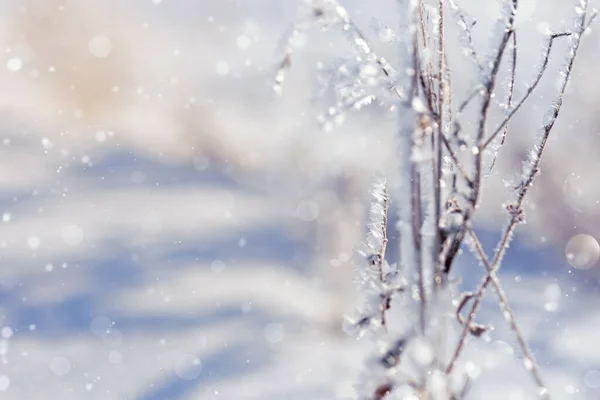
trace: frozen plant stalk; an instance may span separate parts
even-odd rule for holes
[[[338,0],[308,1],[307,19],[296,23],[293,30],[314,26],[339,29],[352,46],[355,55],[330,69],[326,88],[334,91],[336,100],[327,113],[336,118],[375,101],[397,114],[397,164],[394,170],[374,179],[367,237],[358,259],[358,275],[362,298],[354,316],[346,321],[348,329],[373,343],[360,387],[361,399],[376,400],[385,399],[457,400],[465,397],[471,382],[455,369],[470,337],[480,337],[489,327],[474,321],[489,283],[496,293],[501,311],[523,354],[523,372],[532,375],[540,398],[550,398],[539,367],[516,320],[497,273],[517,225],[524,222],[524,202],[540,166],[546,144],[559,113],[583,34],[596,15],[588,13],[588,0],[577,0],[575,24],[571,31],[551,33],[543,52],[541,66],[520,99],[514,99],[518,46],[515,22],[519,12],[519,0],[504,0],[487,49],[476,49],[470,32],[476,21],[466,14],[455,0],[438,0],[437,6],[428,6],[421,0],[398,0],[401,35],[394,35],[399,53],[399,65],[392,66],[378,54]],[[524,167],[521,181],[516,190],[515,200],[504,206],[509,218],[493,257],[487,256],[472,224],[481,199],[482,182],[487,175],[485,164],[494,165],[500,147],[509,133],[509,122],[531,96],[546,72],[553,43],[568,37],[569,47],[556,98],[545,117]],[[454,101],[444,28],[446,6],[456,21],[465,51],[459,54],[469,59],[476,70],[472,90],[463,101]],[[477,289],[460,295],[453,290],[453,264],[465,243],[485,270],[485,277]],[[388,219],[390,204],[398,210],[399,242],[389,244],[399,247],[399,265],[389,265],[386,261]],[[450,325],[447,309],[449,293],[457,297],[458,306],[452,310],[458,323],[459,339],[453,348],[448,341]],[[291,66],[291,48],[287,45],[276,75],[276,89],[280,90],[285,70]],[[489,127],[492,105],[504,109],[504,118],[495,126]],[[475,121],[466,121],[463,112],[473,104],[477,104]],[[508,64],[508,85],[498,84],[504,64]],[[389,322],[399,316],[409,327],[396,328]]]

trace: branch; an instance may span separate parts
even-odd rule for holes
[[[432,255],[435,274],[435,281],[437,285],[441,284],[440,253],[442,239],[441,238],[440,224],[441,216],[441,204],[442,198],[441,191],[442,169],[442,157],[443,143],[445,140],[445,127],[446,87],[445,72],[446,68],[445,64],[446,58],[445,53],[444,8],[445,0],[439,0],[439,24],[438,28],[439,32],[439,66],[438,70],[439,78],[439,93],[438,98],[439,102],[438,109],[439,118],[436,145],[437,154],[435,156],[435,170],[433,174],[434,182],[434,236],[434,245],[432,250],[434,254]]]
[[[447,374],[451,373],[454,366],[466,343],[466,339],[470,333],[478,337],[486,328],[473,323],[476,314],[480,307],[485,289],[490,282],[492,283],[499,299],[499,304],[503,313],[504,318],[510,326],[525,357],[525,361],[526,369],[530,371],[536,383],[542,390],[543,397],[549,399],[547,392],[546,386],[543,381],[538,365],[532,352],[528,345],[520,328],[516,321],[514,314],[510,306],[496,274],[499,264],[491,265],[478,238],[473,230],[469,229],[469,233],[472,239],[477,257],[480,262],[487,270],[487,274],[475,295],[471,294],[464,299],[458,312],[459,320],[464,326],[458,345],[446,369]],[[473,304],[469,313],[466,321],[462,321],[460,311],[472,298]]]
[[[399,41],[400,59],[402,63],[401,90],[406,96],[400,99],[400,103],[398,107],[398,118],[399,124],[397,137],[400,165],[399,177],[400,176],[398,199],[399,199],[399,219],[401,268],[419,268],[417,261],[417,251],[415,237],[419,235],[414,226],[415,206],[415,193],[413,180],[415,168],[415,162],[412,157],[415,130],[418,126],[418,116],[413,105],[416,83],[416,74],[410,74],[409,71],[416,71],[417,63],[416,50],[417,42],[417,30],[415,25],[417,9],[415,2],[411,0],[400,0],[402,21],[401,21],[400,31],[411,33]],[[419,327],[423,333],[425,327],[425,302],[422,279],[419,278],[420,298]]]
[[[320,7],[313,5],[309,6],[311,11],[309,14],[314,20],[303,21],[294,23],[284,41],[284,55],[278,66],[273,87],[276,95],[281,95],[286,72],[291,66],[292,61],[291,56],[293,52],[291,43],[294,36],[300,31],[304,31],[308,30],[318,21],[325,21],[326,16],[331,18],[330,24],[340,23],[342,27],[342,30],[348,38],[350,43],[356,52],[367,61],[372,61],[377,65],[381,72],[388,80],[388,87],[400,97],[403,95],[398,89],[392,80],[396,73],[392,66],[383,58],[378,56],[375,52],[364,34],[351,19],[346,9],[336,0],[326,0],[325,5]]]
[[[518,0],[512,0],[512,9],[510,9],[507,18],[508,18],[501,41],[491,64],[491,69],[484,83],[484,88],[483,99],[480,111],[477,132],[477,151],[475,155],[475,174],[473,191],[471,201],[473,208],[477,206],[481,186],[483,154],[483,143],[485,136],[486,126],[489,109],[491,102],[492,96],[495,86],[500,65],[504,52],[510,38],[513,33],[514,23],[516,15]],[[469,219],[468,214],[465,219]]]
[[[547,47],[544,54],[544,59],[541,67],[533,83],[528,88],[525,94],[521,100],[517,102],[515,106],[493,132],[483,145],[483,149],[487,148],[494,139],[502,130],[514,115],[521,107],[537,86],[541,79],[548,65],[550,54],[554,40],[558,38],[570,36],[572,34],[568,32],[562,32],[564,33],[551,34],[549,38]]]
[[[475,26],[476,22],[475,20],[467,16],[465,12],[458,6],[454,0],[448,0],[451,9],[454,15],[458,20],[458,24],[463,33],[463,37],[466,39],[465,56],[472,57],[478,68],[481,73],[483,69],[481,64],[477,55],[473,41],[471,29]]]
[[[517,53],[517,36],[516,31],[513,35],[512,53],[511,62],[510,79],[509,83],[508,94],[506,104],[506,108],[512,107],[512,103],[514,92],[515,81],[516,75]],[[495,151],[494,158],[488,172],[488,174],[491,172],[495,164],[497,157],[497,152],[504,143],[505,141],[508,129],[508,125],[505,125],[503,130],[501,139],[500,143]],[[487,142],[484,146],[484,148],[487,147]]]
[[[381,247],[378,256],[379,278],[382,285],[385,285],[386,281],[384,274],[383,268],[388,240],[387,235],[388,212],[389,200],[386,184],[384,182],[383,193],[384,198],[383,201],[383,216],[381,229],[382,241]],[[382,297],[381,313],[381,324],[387,332],[386,310],[390,308],[391,294],[389,293]]]
[[[493,262],[490,264],[472,230],[469,231],[474,240],[477,251],[488,272],[476,295],[457,348],[446,370],[450,373],[464,346],[468,332],[469,326],[477,312],[487,285],[492,282],[496,288],[503,309],[508,312],[507,319],[516,335],[523,351],[529,361],[528,365],[542,390],[541,396],[549,398],[548,392],[543,384],[533,357],[524,340],[499,284],[496,273],[500,267],[502,259],[511,240],[517,224],[523,221],[523,206],[526,194],[531,186],[535,177],[538,173],[541,160],[548,138],[559,114],[568,81],[572,73],[574,63],[581,41],[582,35],[586,27],[585,21],[587,13],[588,0],[581,0],[582,10],[575,29],[576,34],[571,37],[571,46],[565,70],[561,75],[560,89],[555,102],[551,107],[541,130],[541,134],[529,160],[529,165],[524,167],[524,178],[519,187],[516,202],[507,206],[509,214],[509,222],[497,247]]]

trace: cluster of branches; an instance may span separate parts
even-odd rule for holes
[[[502,0],[503,7],[493,30],[488,54],[479,54],[472,40],[472,31],[475,21],[452,0],[441,0],[434,6],[425,5],[422,0],[398,0],[401,25],[395,39],[400,55],[400,65],[396,68],[378,54],[338,0],[306,0],[302,18],[294,26],[284,42],[284,54],[275,79],[275,90],[280,94],[286,73],[292,64],[293,36],[315,26],[340,29],[355,49],[352,61],[344,60],[333,68],[328,79],[336,97],[336,103],[328,109],[327,117],[335,117],[378,100],[381,104],[392,103],[398,119],[398,170],[375,179],[370,214],[370,229],[360,254],[358,278],[363,288],[364,299],[347,325],[359,335],[372,335],[377,346],[371,358],[373,362],[361,385],[361,398],[376,400],[385,398],[462,399],[469,389],[469,376],[458,376],[455,370],[469,336],[482,336],[490,327],[474,322],[486,290],[491,284],[503,314],[521,349],[525,371],[530,372],[541,398],[551,398],[539,368],[516,320],[497,274],[516,226],[524,221],[524,201],[538,171],[547,141],[557,119],[582,37],[597,14],[588,10],[588,0],[575,0],[574,25],[568,30],[549,33],[537,72],[520,95],[515,92],[518,45],[515,21],[519,11],[519,0]],[[514,191],[514,199],[506,205],[507,222],[493,256],[486,254],[472,224],[481,199],[482,183],[488,168],[492,168],[507,135],[509,122],[533,93],[547,69],[553,45],[558,40],[568,40],[568,48],[555,97],[543,120]],[[452,69],[448,64],[445,33],[446,11],[458,25],[465,53],[478,75],[466,99],[456,99],[452,84]],[[455,303],[450,302],[455,291],[452,269],[458,254],[465,243],[485,269],[485,278],[473,292],[463,293]],[[386,260],[388,213],[390,203],[394,203],[398,212],[400,262],[390,266]],[[411,322],[391,332],[389,319],[396,304]],[[447,315],[455,315],[461,330],[456,344],[449,344]],[[501,122],[495,125],[490,122],[490,108],[497,103],[505,110]],[[507,68],[509,79],[508,90],[502,91],[498,82],[502,68]],[[476,121],[465,121],[463,116],[469,107],[476,107]],[[327,127],[327,118],[320,119]],[[451,311],[448,304],[457,305]]]

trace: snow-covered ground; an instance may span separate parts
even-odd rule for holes
[[[315,62],[350,54],[348,47],[329,48],[329,40],[344,43],[335,33],[309,35],[296,54],[282,100],[273,100],[271,90],[279,40],[296,16],[294,3],[265,0],[234,1],[152,0],[119,1],[0,0],[0,44],[5,49],[0,68],[0,399],[290,399],[351,399],[354,379],[361,367],[361,343],[341,333],[342,315],[353,308],[351,249],[361,239],[369,175],[393,156],[393,116],[373,109],[328,134],[318,130],[314,118],[326,104],[310,102]],[[597,273],[572,269],[563,255],[567,240],[579,232],[599,237],[597,123],[594,108],[599,99],[595,76],[598,36],[594,31],[584,43],[572,85],[530,207],[530,220],[511,248],[500,276],[517,317],[538,358],[555,399],[597,399],[600,395],[600,314]],[[479,320],[497,326],[487,338],[473,342],[463,359],[475,379],[471,399],[531,399],[533,387],[491,293]],[[521,116],[501,155],[507,157],[491,178],[479,222],[487,252],[493,250],[502,221],[500,200],[507,195],[500,177],[515,172],[532,129],[539,124],[544,99],[536,98],[540,105]],[[523,80],[530,76],[542,44],[535,37],[546,21],[560,26],[562,16],[573,11],[568,1],[556,1],[554,9],[531,0],[522,6],[533,18],[519,22],[533,37],[530,52],[523,50]],[[394,0],[345,2],[372,37],[372,15],[394,26]],[[482,276],[481,268],[466,255],[461,262],[465,287],[472,288]],[[469,11],[482,13],[482,25],[492,12],[471,1]],[[457,74],[455,82],[466,87],[470,77]],[[550,93],[554,80],[548,78],[541,93]],[[380,46],[393,61],[393,45]]]

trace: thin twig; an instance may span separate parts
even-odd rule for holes
[[[458,159],[458,157],[454,150],[449,143],[447,138],[443,135],[441,137],[446,149],[447,150],[455,165],[456,165],[460,172],[462,177],[464,178],[468,185],[471,185],[472,183],[467,173],[462,166],[462,165]]]
[[[513,33],[513,28],[516,15],[518,0],[512,0],[512,10],[509,16],[508,22],[501,41],[496,53],[496,55],[492,63],[492,67],[484,83],[484,90],[483,99],[479,115],[477,134],[477,151],[475,155],[475,174],[473,191],[471,200],[473,208],[477,206],[481,187],[483,155],[483,143],[485,136],[487,119],[492,97],[497,79],[499,69],[504,52],[510,38]],[[468,219],[468,214],[464,219]]]
[[[484,89],[484,85],[478,84],[476,86],[467,97],[466,99],[461,102],[458,109],[458,113],[461,114],[464,110],[476,96],[481,94]]]
[[[443,143],[445,140],[445,123],[446,91],[445,70],[446,70],[444,23],[444,10],[445,0],[439,0],[439,18],[438,22],[439,38],[439,65],[438,72],[439,76],[438,111],[439,118],[436,145],[437,152],[435,170],[433,174],[434,182],[434,232],[433,261],[436,285],[441,285],[441,271],[440,264],[441,264],[439,251],[441,247],[441,234],[440,230],[441,210],[442,153]]]
[[[461,243],[464,239],[467,229],[478,205],[482,181],[483,157],[483,146],[485,135],[488,115],[500,65],[505,49],[512,34],[515,19],[518,0],[512,0],[512,8],[501,40],[491,64],[491,68],[483,84],[483,97],[479,114],[475,152],[475,176],[472,180],[470,186],[471,192],[469,200],[471,206],[466,208],[464,214],[464,226],[455,236],[445,257],[443,273],[448,276],[453,261],[460,248]],[[456,124],[458,129],[460,125]]]
[[[534,81],[528,88],[522,99],[518,101],[512,109],[500,124],[496,128],[490,136],[485,142],[482,147],[483,149],[487,148],[490,144],[501,131],[514,115],[521,107],[537,86],[543,76],[548,64],[551,50],[555,39],[572,35],[568,32],[564,32],[562,33],[552,34],[549,38],[542,65]]]
[[[513,37],[512,52],[511,63],[510,78],[506,105],[507,109],[512,107],[512,102],[514,93],[514,89],[516,76],[517,54],[517,32],[514,32]],[[508,124],[506,124],[503,130],[501,140],[499,145],[497,149],[488,172],[488,174],[491,172],[495,164],[497,157],[497,153],[502,145],[504,145],[508,129]]]
[[[577,34],[570,52],[566,69],[562,75],[561,86],[555,103],[551,107],[551,115],[542,128],[542,135],[535,147],[536,151],[531,159],[531,163],[522,182],[519,187],[516,203],[512,204],[507,207],[510,216],[510,220],[498,245],[494,259],[489,268],[489,272],[478,290],[458,345],[456,350],[446,370],[450,373],[464,346],[468,333],[468,326],[475,316],[481,302],[485,289],[490,282],[495,280],[497,270],[500,268],[501,262],[512,237],[517,224],[523,221],[523,213],[522,209],[525,198],[538,171],[548,138],[559,114],[567,84],[572,73],[575,59],[581,42],[581,38],[586,26],[585,21],[587,12],[588,2],[583,0],[581,17],[578,21]],[[532,364],[534,359],[525,352]],[[515,320],[510,314],[509,319]],[[482,256],[482,260],[488,259]]]
[[[583,31],[585,32],[594,21],[598,15],[598,11],[594,9],[592,12],[591,16],[588,19],[584,24]]]
[[[482,284],[476,294],[470,297],[474,303],[468,316],[466,321],[464,321],[464,326],[459,343],[451,360],[446,369],[447,374],[451,372],[466,342],[466,338],[471,332],[474,317],[479,309],[487,284],[491,282],[496,292],[499,299],[499,304],[503,312],[504,317],[515,335],[521,349],[527,360],[527,368],[531,373],[537,385],[541,388],[546,388],[541,375],[539,368],[532,351],[529,347],[519,326],[516,321],[514,313],[508,303],[508,300],[503,290],[494,268],[490,263],[484,251],[480,241],[473,230],[469,228],[469,232],[479,260],[487,270],[487,274]]]
[[[358,54],[368,60],[373,61],[388,80],[388,88],[394,92],[398,97],[402,98],[403,94],[396,86],[391,77],[396,77],[396,72],[392,66],[383,58],[377,55],[372,46],[359,28],[350,17],[346,9],[336,0],[329,0],[337,18],[341,21],[343,31],[351,37],[351,43]],[[291,56],[293,52],[291,43],[294,36],[299,30],[306,31],[312,26],[312,23],[299,24],[298,22],[293,24],[288,35],[286,35],[284,43],[284,55],[279,63],[275,76],[273,89],[278,97],[282,92],[282,88],[286,72],[291,66],[292,60]],[[319,7],[313,7],[312,17],[316,20],[323,18],[325,14],[325,10]]]
[[[455,17],[459,19],[459,26],[463,32],[467,40],[467,48],[470,54],[474,60],[480,72],[483,72],[483,67],[480,62],[476,52],[475,47],[472,36],[472,29],[476,22],[475,20],[468,22],[465,12],[458,6],[454,0],[449,0],[450,8],[454,13]]]
[[[431,61],[424,63],[422,62],[425,57],[421,54],[420,47],[417,45],[416,50],[418,54],[417,60],[419,61],[419,81],[422,88],[428,109],[432,116],[435,122],[438,120],[438,115],[435,102],[436,95],[433,86],[433,69]],[[420,29],[423,51],[429,48],[428,33],[427,27],[429,19],[429,14],[425,15],[425,6],[422,0],[420,2],[419,9]]]
[[[424,333],[426,328],[427,302],[425,287],[424,274],[421,255],[420,224],[415,225],[415,215],[419,215],[419,222],[422,209],[420,191],[421,187],[417,164],[412,158],[412,152],[415,147],[414,136],[414,130],[418,128],[419,117],[415,112],[412,101],[415,99],[418,80],[417,74],[407,74],[405,78],[403,92],[410,96],[410,103],[407,98],[403,102],[400,117],[401,129],[399,133],[400,142],[409,154],[402,154],[404,167],[404,186],[410,190],[410,202],[404,205],[404,210],[401,217],[407,229],[400,234],[407,240],[406,245],[402,247],[403,253],[406,257],[405,251],[410,251],[411,255],[405,258],[405,266],[417,268],[417,283],[419,291],[419,323],[420,333]],[[418,32],[416,28],[417,8],[411,0],[405,0],[406,11],[404,10],[407,20],[405,29],[408,28],[411,33],[411,38],[401,45],[401,53],[404,57],[405,63],[411,66],[413,71],[418,71]],[[411,117],[416,117],[411,126],[404,125],[407,114]]]
[[[412,200],[413,204],[413,221],[412,225],[416,260],[418,273],[417,273],[419,296],[419,326],[422,333],[425,332],[426,326],[426,318],[427,296],[425,285],[425,276],[421,251],[422,249],[421,224],[423,219],[422,216],[421,191],[421,176],[417,168],[415,167],[412,174],[413,178]]]
[[[396,75],[396,73],[392,66],[384,59],[376,54],[372,46],[357,25],[353,22],[345,8],[336,0],[331,0],[335,5],[335,9],[338,16],[342,22],[342,29],[352,38],[351,42],[352,42],[356,51],[362,56],[375,62],[386,77],[390,78]],[[403,94],[398,87],[390,82],[390,86],[398,97],[402,98]]]
[[[383,191],[384,198],[383,201],[383,215],[381,231],[382,237],[382,244],[378,256],[379,278],[382,285],[386,284],[383,268],[385,260],[385,256],[388,240],[387,234],[388,214],[389,199],[387,191],[387,186],[384,186]],[[386,312],[389,307],[391,293],[383,296],[381,308],[381,322],[383,327],[387,332],[387,325]]]

